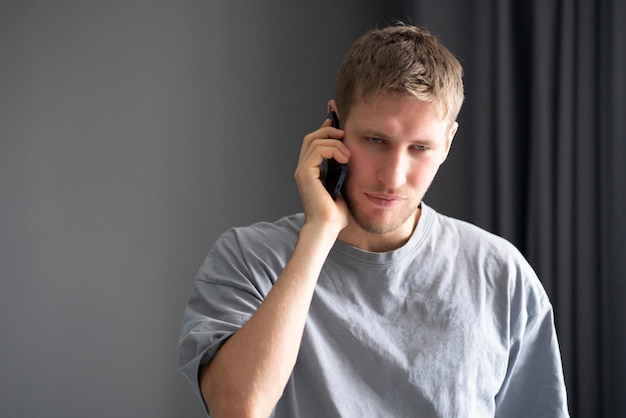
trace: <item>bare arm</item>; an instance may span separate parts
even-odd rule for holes
[[[325,190],[319,179],[319,166],[324,158],[333,158],[346,163],[350,153],[340,142],[327,139],[332,136],[338,139],[343,132],[330,127],[326,120],[323,127],[305,137],[298,166],[295,174],[303,204],[306,218],[293,254],[271,290],[259,308],[242,328],[225,342],[210,363],[200,370],[200,382],[202,394],[212,415],[217,418],[233,416],[267,417],[280,397],[295,365],[312,296],[323,264],[340,231],[347,225],[347,211],[342,201],[334,202]]]

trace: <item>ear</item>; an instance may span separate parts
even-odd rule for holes
[[[328,112],[332,111],[336,112],[339,119],[340,117],[335,100],[334,99],[330,99],[328,103]]]
[[[451,148],[452,143],[459,126],[458,122],[454,121],[449,128],[447,134],[446,142],[445,147],[445,152],[444,156],[442,160],[442,163],[446,160]]]

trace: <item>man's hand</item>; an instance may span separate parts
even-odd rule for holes
[[[335,202],[325,188],[320,178],[320,167],[324,160],[332,158],[342,164],[347,163],[350,157],[350,150],[340,141],[344,135],[344,131],[331,126],[331,121],[327,118],[320,128],[304,137],[298,164],[295,173],[295,177],[301,198],[306,219],[305,223],[337,227],[336,234],[348,224],[348,212],[345,203],[340,196]]]

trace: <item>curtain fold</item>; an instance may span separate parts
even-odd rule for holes
[[[623,356],[626,351],[626,152],[626,23],[626,0],[599,2],[599,42],[595,45],[599,52],[600,81],[599,86],[599,122],[600,196],[599,243],[602,308],[602,321],[599,325],[602,344],[602,397],[606,417],[626,417],[626,399],[623,381],[626,374],[626,361]]]
[[[598,125],[598,55],[594,47],[598,25],[595,8],[584,2],[544,2],[535,2],[532,14],[532,41],[530,77],[530,113],[528,201],[528,240],[525,252],[537,270],[553,300],[570,396],[570,406],[577,416],[596,416],[601,409],[601,368],[599,328],[601,307],[598,247],[598,210],[600,177],[598,155],[598,137],[595,132]]]
[[[434,2],[423,0],[404,3],[411,22],[428,26],[460,57],[465,68],[466,100],[460,116],[460,130],[455,141],[471,141],[471,185],[473,201],[463,217],[512,241],[525,255],[538,273],[554,306],[572,417],[626,417],[626,399],[622,381],[626,374],[626,173],[626,7],[624,0],[534,0],[522,2],[511,0],[476,0],[472,2],[445,0]],[[435,190],[428,195],[431,203],[436,195]],[[458,172],[455,176],[468,176],[467,172]]]

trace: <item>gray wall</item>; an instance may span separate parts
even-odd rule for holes
[[[323,122],[327,100],[332,97],[335,71],[350,43],[365,29],[391,21],[392,12],[373,1],[260,2],[126,1],[89,2],[79,1],[17,1],[1,1],[0,7],[0,417],[201,417],[201,408],[187,383],[176,372],[176,342],[183,309],[196,271],[216,237],[230,226],[271,219],[300,209],[293,173],[302,136]]]

